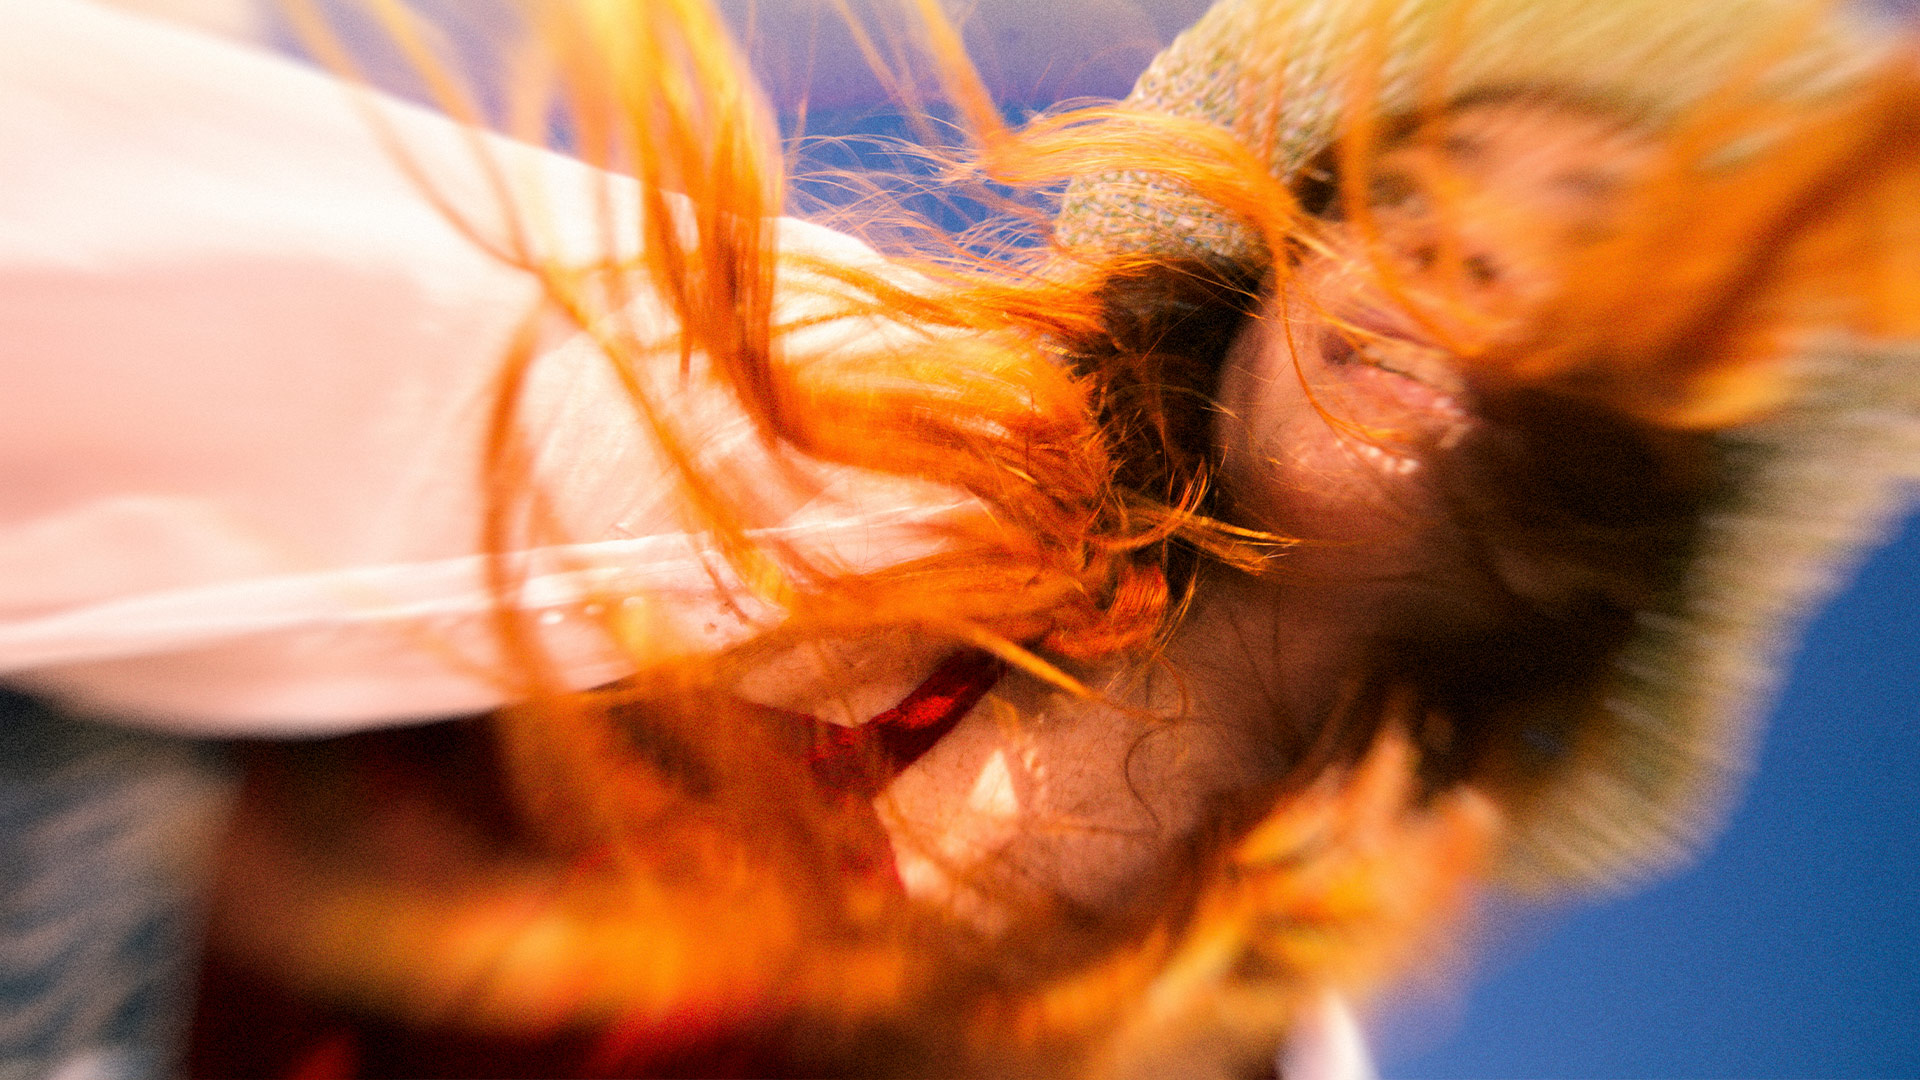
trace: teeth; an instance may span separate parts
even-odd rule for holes
[[[1372,443],[1356,442],[1351,445],[1361,458],[1390,475],[1408,475],[1420,468],[1420,462],[1413,457],[1392,452]]]

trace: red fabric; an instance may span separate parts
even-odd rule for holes
[[[318,1004],[209,956],[204,968],[187,1069],[193,1077],[278,1077],[287,1080],[342,1080],[395,1076],[440,1077],[782,1076],[819,1072],[791,1059],[793,1017],[770,1007],[762,1015],[728,1016],[690,1002],[681,1012],[617,1030],[559,1032],[544,1038],[505,1038],[450,1028],[425,1028]],[[991,690],[1005,672],[1005,662],[976,649],[949,658],[901,702],[854,729],[795,715],[812,728],[813,744],[806,759],[821,784],[870,821],[842,866],[848,874],[897,883],[890,841],[869,803],[892,779],[926,752]],[[426,783],[484,833],[506,837],[510,832],[492,760],[459,724],[347,737],[367,744],[357,759],[361,767],[378,769],[389,789]]]
[[[814,747],[807,760],[823,784],[862,798],[876,797],[893,778],[924,754],[991,690],[1005,672],[1005,662],[981,650],[967,650],[950,657],[900,703],[857,728],[818,723]]]

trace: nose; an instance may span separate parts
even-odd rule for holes
[[[1467,197],[1455,200],[1442,209],[1429,204],[1384,212],[1378,223],[1379,235],[1395,265],[1416,289],[1473,308],[1479,314],[1494,316],[1511,314],[1516,307],[1542,299],[1555,283],[1554,271],[1548,256],[1553,229],[1550,222],[1534,220],[1511,204],[1501,205],[1492,199]]]
[[[1390,232],[1383,230],[1385,242],[1404,270],[1421,283],[1461,294],[1464,299],[1492,299],[1513,287],[1520,278],[1511,245],[1501,243],[1484,224],[1472,223],[1472,219],[1444,221],[1429,213]]]

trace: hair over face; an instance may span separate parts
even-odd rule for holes
[[[543,284],[543,319],[586,333],[632,399],[634,421],[673,467],[667,477],[742,604],[773,604],[783,617],[741,645],[702,654],[634,640],[609,602],[601,624],[634,676],[589,692],[566,689],[518,599],[525,551],[557,537],[530,460],[522,396],[540,361],[532,345],[503,359],[484,472],[498,630],[522,704],[459,728],[262,751],[229,853],[215,927],[218,962],[333,1007],[398,1025],[397,1060],[451,1031],[585,1070],[675,1070],[720,1048],[742,1069],[912,1072],[931,1062],[986,1074],[1141,1071],[1231,1029],[1222,1057],[1258,1058],[1324,986],[1362,989],[1407,966],[1493,869],[1507,829],[1603,743],[1592,709],[1622,648],[1684,576],[1704,517],[1740,478],[1717,436],[1774,410],[1794,380],[1778,346],[1820,326],[1889,337],[1913,333],[1920,299],[1892,285],[1912,270],[1920,82],[1897,66],[1826,106],[1730,97],[1654,123],[1572,84],[1486,87],[1428,109],[1378,115],[1367,71],[1344,73],[1343,135],[1300,173],[1276,177],[1263,147],[1199,121],[1109,106],[1060,111],[1013,131],[1000,119],[934,4],[920,5],[929,51],[975,148],[954,166],[1027,192],[1124,169],[1208,202],[1272,254],[1180,255],[1053,242],[991,255],[891,249],[886,264],[832,263],[779,251],[771,224],[784,184],[772,125],[717,17],[697,0],[553,5],[528,14],[551,77],[526,87],[516,116],[569,118],[581,156],[639,179],[609,191],[606,227],[638,230],[638,253],[580,265],[550,256],[533,213],[507,205],[508,237],[480,236]],[[1087,672],[1153,673],[1208,581],[1283,579],[1312,537],[1275,532],[1219,476],[1220,377],[1235,346],[1339,226],[1365,241],[1348,268],[1395,303],[1419,309],[1373,231],[1367,193],[1381,161],[1437,131],[1437,118],[1511,103],[1616,117],[1658,144],[1656,160],[1621,193],[1617,227],[1568,257],[1549,296],[1458,361],[1479,425],[1431,460],[1450,590],[1469,596],[1480,618],[1452,621],[1414,604],[1383,616],[1354,657],[1339,708],[1303,729],[1273,728],[1281,764],[1167,849],[1140,902],[1107,910],[1020,894],[1003,921],[970,919],[899,890],[875,805],[826,783],[807,765],[820,725],[740,696],[744,678],[794,650],[911,638],[936,657],[971,650],[994,656],[1036,686],[1124,711]],[[812,560],[765,530],[738,477],[715,474],[643,373],[666,365],[726,388],[778,459],[850,465],[965,496],[934,551],[864,573]],[[874,327],[871,349],[811,352],[807,333],[849,322]],[[648,291],[664,298],[678,329],[649,340],[624,315]],[[396,854],[405,837],[447,854],[431,875]],[[952,874],[994,895],[994,873],[955,857]],[[852,668],[826,676],[826,694],[855,691]]]

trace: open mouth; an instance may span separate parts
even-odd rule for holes
[[[1450,429],[1464,425],[1470,417],[1463,403],[1467,391],[1456,356],[1379,312],[1363,312],[1349,318],[1335,320],[1320,330],[1320,353],[1327,368],[1341,373],[1344,380],[1367,401],[1377,402],[1391,409],[1435,418]]]

